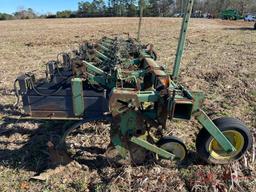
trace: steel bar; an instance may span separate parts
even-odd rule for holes
[[[140,41],[141,30],[142,22],[143,14],[144,4],[144,0],[140,0],[140,6],[139,4],[140,10],[140,14],[139,23],[138,27],[137,40]]]
[[[137,137],[132,137],[131,139],[131,143],[132,142],[142,147],[143,148],[144,148],[157,154],[167,159],[173,160],[175,159],[175,155],[171,153],[148,142],[147,141]]]
[[[187,0],[186,11],[183,17],[182,25],[181,29],[180,36],[177,49],[175,61],[173,69],[172,79],[175,81],[177,80],[179,73],[181,62],[182,57],[183,55],[185,43],[187,31],[188,31],[188,26],[190,18],[192,11],[194,0]]]
[[[237,150],[235,148],[230,142],[223,134],[218,128],[212,121],[205,113],[204,111],[200,110],[196,116],[196,118],[203,126],[212,136],[215,140],[216,139],[220,146],[227,152],[233,152]]]

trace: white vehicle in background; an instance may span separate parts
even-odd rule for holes
[[[256,17],[252,15],[247,15],[244,17],[244,21],[250,21],[248,22],[255,21],[256,21]]]

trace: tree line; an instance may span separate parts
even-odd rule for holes
[[[176,15],[182,15],[187,0],[107,0],[94,0],[92,1],[82,1],[78,3],[78,7],[76,11],[67,10],[59,11],[56,13],[50,13],[42,15],[36,13],[31,8],[19,10],[12,14],[0,13],[0,20],[19,19],[48,18],[64,18],[87,17],[134,17],[139,15],[139,5],[140,1],[142,1],[144,9],[144,16],[159,17],[167,17]],[[214,16],[214,17],[218,17],[219,13],[223,10],[228,9],[236,9],[242,14],[248,13],[252,13],[256,12],[256,0],[195,0],[195,4],[193,10],[194,13],[200,12],[201,13],[208,13]]]

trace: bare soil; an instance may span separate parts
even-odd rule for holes
[[[80,152],[73,157],[76,161],[59,169],[45,181],[30,180],[31,177],[48,169],[52,152],[48,142],[54,144],[60,138],[62,131],[62,125],[58,123],[34,121],[14,122],[0,128],[0,191],[41,191],[45,192],[58,191],[170,191],[256,191],[256,182],[255,145],[250,151],[245,158],[231,165],[221,166],[205,165],[197,156],[195,152],[195,139],[200,127],[196,121],[186,122],[177,121],[169,123],[166,134],[177,136],[183,140],[191,151],[188,160],[183,166],[167,161],[149,162],[145,165],[136,167],[131,166],[113,167],[105,160],[103,154],[109,142],[109,125],[101,123],[85,125],[75,132],[69,140],[71,146]],[[212,118],[224,116],[231,116],[243,120],[255,135],[256,121],[256,53],[256,32],[252,29],[254,24],[241,21],[230,21],[199,19],[192,19],[186,44],[185,54],[183,59],[180,80],[185,86],[192,90],[202,90],[206,93],[205,109]],[[104,36],[124,35],[129,32],[131,36],[136,37],[138,19],[134,18],[92,18],[90,19],[65,19],[10,21],[0,21],[0,116],[19,115],[20,111],[13,108],[12,105],[15,101],[13,89],[13,83],[19,73],[33,71],[38,75],[43,75],[45,68],[44,64],[48,61],[56,58],[57,53],[74,49],[83,41],[98,39]],[[142,39],[144,43],[152,43],[157,51],[160,63],[171,69],[174,61],[181,20],[172,18],[145,18],[143,22]]]

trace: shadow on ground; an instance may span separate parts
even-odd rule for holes
[[[245,31],[256,31],[254,28],[253,24],[252,27],[240,27],[228,28],[224,28],[224,30],[231,30],[238,31],[236,30]]]
[[[0,165],[8,166],[9,168],[18,169],[22,169],[35,172],[39,174],[50,168],[55,168],[53,167],[49,167],[50,155],[51,151],[49,151],[49,142],[51,142],[54,146],[58,145],[65,130],[63,121],[32,121],[28,124],[27,122],[23,123],[15,119],[7,118],[5,123],[2,125],[0,125]],[[74,158],[79,164],[87,166],[91,170],[95,170],[100,172],[103,168],[111,166],[108,160],[104,157],[105,149],[93,146],[87,147],[81,147],[80,150],[94,155],[95,158],[92,159],[88,158],[76,158],[76,154]],[[193,165],[202,163],[195,152],[190,151],[188,155],[188,160],[177,167],[184,168]],[[21,115],[17,109],[9,105],[0,105],[0,109],[7,115]],[[84,130],[81,134],[92,133],[93,129],[89,127],[89,128]],[[19,135],[20,139],[16,141],[8,139],[14,135]],[[15,148],[11,148],[12,145],[16,146]],[[71,135],[75,134],[74,131]]]
[[[67,122],[61,121],[37,121],[33,120],[28,123],[25,121],[15,119],[10,117],[5,119],[3,124],[0,127],[0,164],[7,166],[14,169],[23,169],[34,172],[39,173],[49,168],[49,158],[51,158],[49,152],[49,142],[53,144],[54,146],[58,146],[60,140],[62,136],[65,131],[65,127],[63,125]],[[109,165],[106,159],[102,155],[105,151],[102,149],[95,147],[82,148],[83,150],[92,153],[94,153],[99,157],[95,160],[83,160],[82,162],[78,162],[89,167],[91,169],[101,169]],[[0,109],[4,114],[6,116],[18,116],[22,114],[18,110],[10,105],[0,105]],[[20,138],[16,141],[10,138],[14,135]],[[86,131],[91,132],[90,128]],[[16,146],[13,148],[10,146]]]

